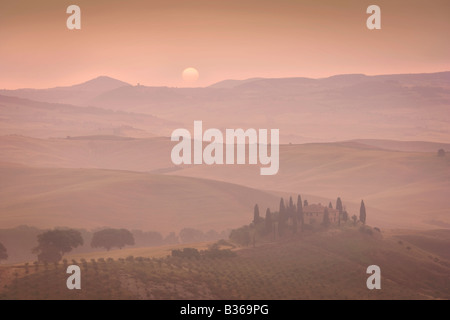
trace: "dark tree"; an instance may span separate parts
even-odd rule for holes
[[[281,237],[284,234],[286,226],[287,216],[286,209],[283,198],[281,198],[280,202],[278,222],[278,232]]]
[[[323,216],[323,220],[322,224],[327,227],[330,225],[330,221],[329,212],[328,208],[325,208],[324,211]]]
[[[253,222],[256,226],[259,223],[260,219],[259,209],[258,204],[255,204],[254,209],[254,217]]]
[[[356,215],[353,215],[352,218],[354,227],[356,225],[357,219],[358,219]]]
[[[360,214],[359,219],[364,225],[366,222],[366,210],[365,205],[363,200],[362,199],[360,209]]]
[[[336,210],[338,210],[342,215],[343,207],[342,202],[340,197],[338,197],[336,201]]]
[[[0,261],[2,260],[6,260],[8,257],[7,251],[3,244],[1,242],[0,244]]]
[[[328,208],[333,209],[333,207],[331,202],[330,200]]]
[[[439,149],[438,152],[438,157],[444,157],[445,155],[446,154],[444,149]]]
[[[80,232],[76,230],[70,229],[65,230],[61,229],[57,229],[53,230],[47,231],[37,236],[38,246],[33,249],[33,253],[38,253],[38,261],[51,262],[56,262],[61,260],[62,256],[66,253],[70,252],[74,248],[83,245],[83,240]]]
[[[303,211],[302,200],[300,195],[298,195],[297,202],[297,211],[298,219],[300,220],[301,228],[302,232],[304,229],[304,218]]]
[[[289,200],[289,208],[288,206],[289,217],[293,217],[295,213],[296,210],[295,206],[293,202],[292,195]]]
[[[344,210],[342,214],[342,219],[345,221],[343,222],[347,222],[349,217],[348,214],[348,212]]]
[[[265,233],[268,234],[272,231],[272,218],[271,213],[269,208],[267,208],[265,216],[265,221],[264,219],[265,225]]]
[[[288,215],[288,217],[292,220],[293,232],[297,234],[298,224],[297,212],[295,204],[293,202],[292,195],[289,200]]]
[[[121,249],[126,245],[134,245],[135,243],[133,234],[129,230],[123,229],[116,229],[108,228],[94,233],[91,243],[91,247],[95,248],[102,247],[109,251],[112,247],[117,247]]]
[[[193,258],[197,259],[200,258],[200,253],[197,249],[193,248],[184,248],[181,250],[177,249],[171,251],[171,255],[174,257],[187,258]]]
[[[232,230],[229,237],[231,241],[232,241],[244,246],[248,246],[249,245],[251,240],[250,231],[248,226],[245,226],[238,229],[236,229]]]
[[[338,197],[336,201],[336,211],[337,209],[339,213],[338,220],[338,224],[340,227],[340,222],[341,216],[343,213],[343,207],[342,202],[340,197]],[[345,222],[348,218],[348,215],[346,220],[345,218]]]
[[[304,200],[304,206],[303,204],[304,207],[308,206],[308,201],[306,200]]]

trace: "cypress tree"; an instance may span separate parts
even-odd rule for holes
[[[289,200],[288,215],[289,219],[291,219],[292,220],[293,232],[297,234],[298,222],[296,211],[296,207],[293,202],[292,195]]]
[[[359,221],[360,220],[364,225],[366,222],[366,210],[365,205],[363,199],[361,202],[360,213]]]
[[[304,229],[304,220],[303,211],[302,200],[300,195],[298,195],[297,202],[297,211],[298,219],[300,219],[301,227],[302,233]]]
[[[294,206],[292,196],[290,196],[289,203],[289,215],[292,216],[294,215],[295,209],[295,204]]]
[[[255,204],[254,209],[254,217],[253,222],[256,226],[258,224],[260,220],[259,209],[258,204]]]
[[[286,209],[283,198],[281,198],[280,203],[279,211],[278,232],[281,237],[284,233],[286,224]]]
[[[345,210],[344,209],[342,216],[342,217],[345,223],[346,222],[347,222],[349,217],[348,214],[349,213]]]
[[[265,216],[265,229],[266,233],[269,233],[272,229],[272,220],[271,213],[269,208],[267,208]]]
[[[340,227],[340,222],[341,216],[343,213],[343,207],[342,202],[340,197],[338,197],[336,203],[336,210],[338,210],[339,211],[338,224]],[[346,222],[346,219],[345,220]]]

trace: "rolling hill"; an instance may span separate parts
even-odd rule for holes
[[[395,151],[414,152],[424,152],[437,153],[437,150],[441,149],[441,148],[447,151],[450,151],[450,143],[436,143],[421,141],[400,141],[392,140],[362,139],[360,140],[354,140],[354,142],[382,149]]]
[[[164,120],[148,114],[136,114],[127,112],[115,111],[94,107],[82,107],[71,105],[56,103],[39,102],[26,99],[0,95],[0,135],[15,134],[30,136],[39,138],[58,137],[93,135],[112,135],[130,137],[149,137],[160,134],[167,134],[166,128],[172,126],[176,126],[175,122]]]
[[[60,139],[39,139],[13,135],[0,137],[0,162],[16,163],[28,166],[52,168],[82,168],[113,169],[145,172],[164,169],[169,170],[175,170],[180,169],[173,165],[170,159],[171,145],[170,139],[157,137],[146,139],[137,139],[114,136],[85,136]]]
[[[446,223],[450,222],[449,210],[450,202],[447,195],[450,188],[450,157],[439,158],[436,153],[389,151],[371,147],[336,143],[324,144],[284,145],[280,146],[280,170],[276,176],[260,176],[258,166],[194,166],[186,167],[170,174],[181,176],[203,177],[208,179],[231,182],[251,187],[283,192],[317,195],[333,200],[339,196],[346,201],[350,210],[355,213],[359,213],[359,203],[362,199],[372,208],[382,210],[376,215],[371,215],[369,223],[386,227],[398,227],[402,225],[409,228],[426,227],[430,220],[440,221]]]
[[[88,229],[105,226],[155,231],[166,233],[190,227],[206,231],[213,229],[220,231],[235,227],[246,223],[255,203],[268,206],[279,201],[278,197],[262,191],[232,184],[201,179],[134,172],[92,169],[70,169],[34,168],[3,164],[0,168],[0,224],[4,228],[25,224],[42,228],[65,226]]]
[[[260,190],[278,196],[286,196],[301,194],[308,197],[312,202],[333,203],[339,195],[352,213],[358,214],[360,200],[364,199],[370,210],[368,220],[370,224],[382,227],[397,228],[405,227],[414,228],[446,227],[450,222],[448,211],[450,204],[447,194],[450,189],[450,161],[448,157],[438,158],[436,152],[407,152],[387,150],[372,145],[353,142],[293,145],[281,145],[280,150],[280,170],[276,176],[260,176],[259,165],[211,166],[204,165],[188,166],[174,166],[170,159],[171,148],[175,144],[167,138],[129,139],[101,136],[64,139],[38,139],[16,136],[0,136],[0,162],[34,167],[61,168],[105,169],[135,171],[135,174],[152,172],[177,177],[181,176],[227,182]],[[422,142],[417,146],[426,150],[445,145]],[[278,199],[270,203],[271,209],[277,209]],[[415,145],[405,142],[408,146]]]

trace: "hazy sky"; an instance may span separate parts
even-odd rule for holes
[[[118,0],[7,0],[0,2],[0,88],[36,87],[41,88],[79,83],[101,75],[108,75],[134,84],[178,86],[186,86],[181,77],[183,69],[194,66],[201,76],[194,86],[205,86],[224,79],[243,79],[253,77],[287,77],[291,76],[322,77],[345,73],[361,73],[370,74],[450,71],[450,0],[421,1],[413,0],[380,1],[348,0],[271,0],[160,0],[156,1]],[[382,29],[370,31],[366,27],[366,8],[372,4],[380,5],[382,14]],[[66,8],[73,3],[81,7],[82,30],[67,30],[66,25]]]

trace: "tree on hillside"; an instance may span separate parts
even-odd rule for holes
[[[348,214],[348,213],[345,209],[342,214],[342,218],[344,222],[347,222],[349,217]]]
[[[244,246],[248,246],[250,244],[251,238],[250,231],[248,226],[245,226],[238,229],[233,229],[230,234],[229,237],[230,240],[236,243]]]
[[[365,205],[363,200],[362,199],[360,209],[360,214],[359,219],[364,225],[366,222],[366,210]]]
[[[353,215],[352,218],[354,227],[356,225],[357,219],[358,219],[356,215]]]
[[[323,220],[322,224],[327,227],[330,225],[330,221],[329,212],[328,208],[325,208],[324,211],[323,216]]]
[[[0,261],[2,260],[6,260],[8,257],[7,251],[3,244],[1,242],[0,244]]]
[[[300,195],[298,195],[297,202],[297,211],[298,219],[300,220],[301,228],[302,233],[304,229],[304,220],[303,211],[302,200]]]
[[[282,199],[281,197],[279,211],[278,228],[278,232],[279,236],[281,236],[283,235],[285,231],[286,225],[287,215],[283,197]]]
[[[292,219],[293,232],[296,233],[297,233],[298,225],[298,220],[296,207],[294,203],[293,202],[292,195],[289,200],[288,215],[290,219]]]
[[[74,248],[83,245],[83,239],[80,232],[76,230],[70,229],[65,230],[61,229],[57,229],[53,230],[47,231],[37,236],[38,246],[33,249],[32,252],[38,254],[38,260],[45,262],[57,262],[61,260],[62,256],[66,253],[70,252]]]
[[[290,195],[288,211],[289,213],[289,217],[292,217],[294,214],[296,209],[294,204],[293,203],[292,195],[291,197]]]
[[[102,247],[108,251],[114,247],[121,249],[126,245],[134,245],[135,243],[134,237],[132,233],[128,230],[124,229],[116,229],[108,228],[95,232],[92,239],[91,243],[91,247],[95,248]]]
[[[343,210],[343,207],[342,202],[340,197],[338,197],[336,201],[336,210],[338,210],[341,214]]]
[[[265,221],[264,219],[265,225],[265,233],[268,234],[272,231],[272,220],[271,213],[269,208],[267,208],[265,216]]]
[[[439,149],[438,152],[438,157],[444,157],[445,155],[446,154],[444,149]]]
[[[341,216],[343,213],[343,207],[342,202],[340,197],[338,197],[336,201],[336,211],[337,209],[339,213],[338,220],[338,224],[340,227],[340,222]],[[347,218],[348,220],[348,215]]]
[[[192,258],[199,259],[200,257],[200,251],[199,253],[198,249],[192,248],[183,248],[182,250],[178,249],[172,250],[171,253],[172,257],[187,258]]]
[[[304,200],[304,204],[303,205],[304,207],[308,206],[308,201],[306,200]]]
[[[333,209],[333,207],[331,202],[330,200],[328,207],[328,208]]]
[[[256,226],[259,223],[260,219],[259,209],[258,204],[255,204],[254,209],[254,217],[253,222]]]

